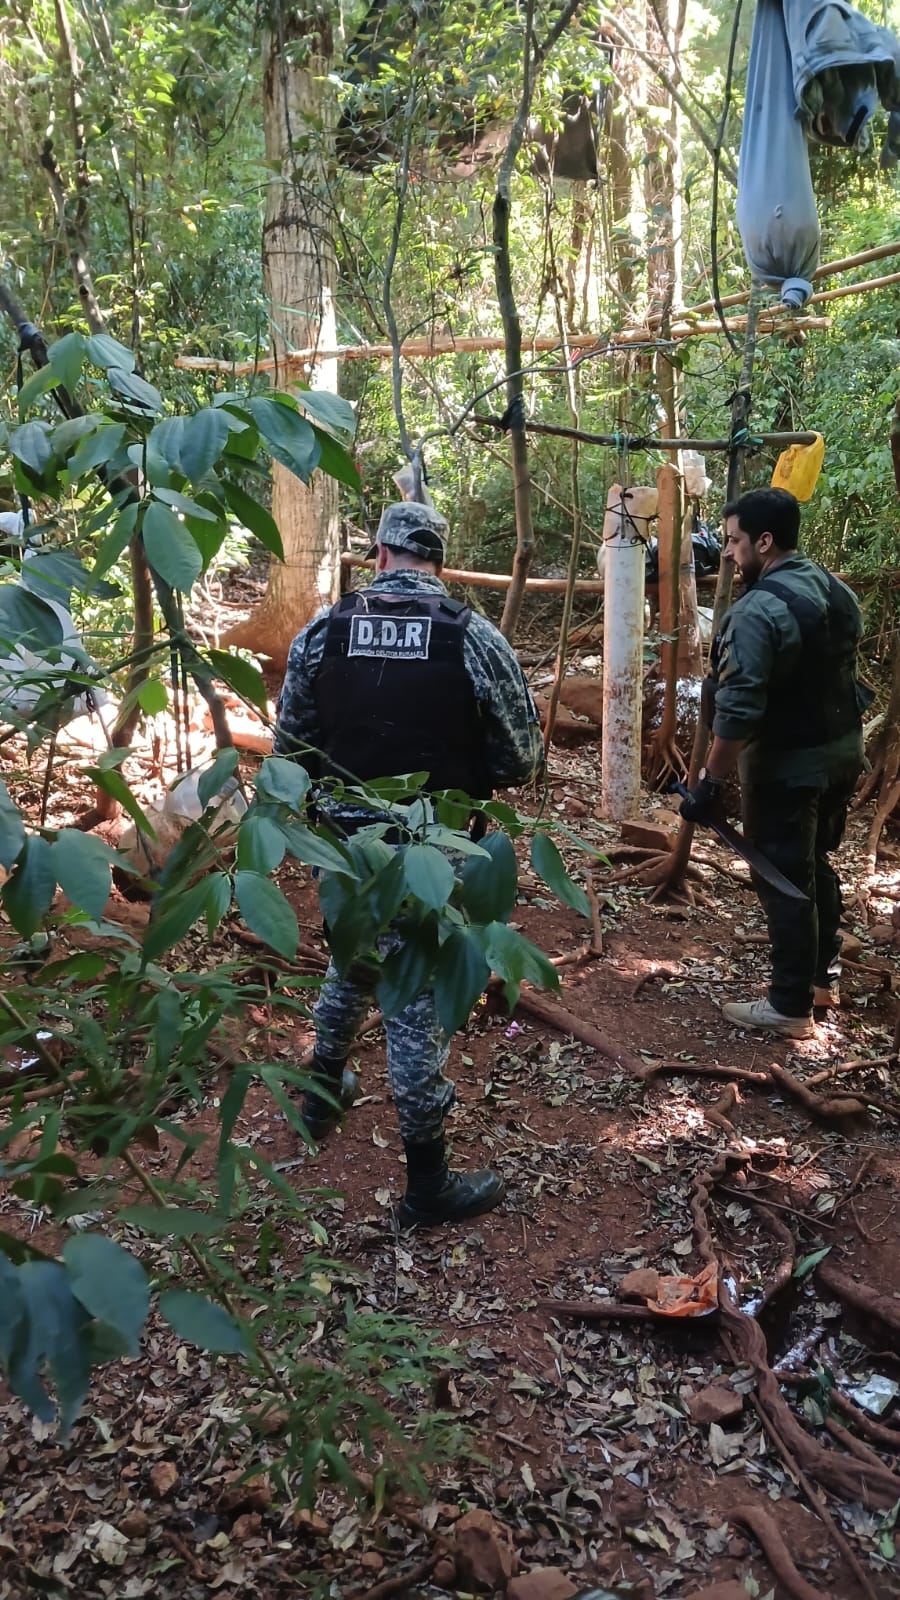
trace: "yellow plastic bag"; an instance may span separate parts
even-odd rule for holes
[[[804,502],[809,500],[814,492],[824,459],[825,447],[824,437],[817,433],[811,445],[792,445],[782,453],[776,464],[772,475],[771,486],[789,491],[799,501]]]

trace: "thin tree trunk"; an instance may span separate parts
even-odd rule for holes
[[[289,385],[288,369],[280,371],[279,364],[292,350],[314,346],[332,350],[336,343],[335,298],[337,275],[330,192],[337,107],[329,78],[332,50],[330,28],[322,14],[312,22],[287,9],[280,14],[280,31],[266,33],[263,45],[263,111],[267,163],[273,175],[269,182],[263,242],[263,267],[270,312],[276,387]],[[265,598],[247,621],[230,632],[227,643],[244,645],[269,657],[283,671],[292,638],[321,606],[338,597],[340,577],[340,532],[337,482],[317,470],[307,486],[277,462],[273,469],[272,512],[282,537],[286,561],[272,563]],[[315,361],[309,374],[312,386],[337,392],[337,360]]]

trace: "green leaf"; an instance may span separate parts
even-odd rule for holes
[[[56,885],[52,848],[48,841],[37,835],[30,835],[26,840],[13,872],[3,885],[0,893],[5,911],[16,930],[25,938],[30,938],[41,926],[50,907]]]
[[[156,904],[142,942],[142,953],[145,961],[155,961],[184,938],[198,919],[206,913],[208,889],[205,878],[185,889],[163,897]]]
[[[358,491],[361,487],[361,478],[354,461],[341,444],[328,434],[315,427],[314,432],[319,445],[318,467],[322,472],[348,487]]]
[[[283,544],[277,524],[268,510],[257,502],[238,485],[226,479],[221,485],[228,505],[241,524],[255,535],[267,550],[280,560],[284,560]]]
[[[163,486],[156,486],[153,490],[153,498],[162,502],[173,510],[182,513],[185,517],[204,522],[218,523],[222,520],[217,512],[209,509],[183,493]]]
[[[324,389],[310,389],[304,388],[295,394],[296,403],[313,421],[334,432],[346,434],[352,439],[356,433],[357,417],[354,407],[346,398]]]
[[[348,853],[340,846],[322,833],[299,824],[290,823],[282,825],[291,855],[305,865],[317,867],[325,871],[348,875],[355,879],[358,875]]]
[[[168,467],[181,473],[181,446],[187,419],[179,416],[163,418],[153,426],[148,439],[148,450],[152,451],[164,461]]]
[[[12,800],[4,783],[0,779],[0,864],[7,869],[11,868],[19,854],[25,841],[25,832],[23,820],[18,808]]]
[[[278,821],[254,809],[242,819],[239,830],[236,857],[237,868],[257,873],[267,874],[276,870],[284,857],[287,842]]]
[[[0,1249],[0,1366],[6,1367],[25,1319],[25,1302],[19,1282],[17,1269],[11,1264],[4,1252]]]
[[[210,766],[201,774],[198,783],[198,796],[201,807],[205,810],[220,792],[223,786],[236,772],[238,765],[238,751],[233,747],[219,750]]]
[[[142,711],[148,716],[154,716],[162,714],[166,710],[168,703],[168,694],[165,686],[161,680],[152,678],[139,685],[137,692],[137,701]]]
[[[436,930],[433,919],[429,919],[409,931],[398,948],[390,953],[383,962],[376,987],[377,999],[383,1015],[387,1018],[395,1017],[429,984],[436,950]]]
[[[92,575],[71,551],[61,550],[39,550],[23,566],[19,582],[28,590],[42,599],[69,608],[73,589],[82,592],[90,586]]]
[[[67,1239],[62,1252],[74,1296],[89,1313],[121,1336],[129,1356],[136,1357],[140,1354],[140,1337],[151,1305],[147,1276],[141,1263],[114,1241],[102,1234],[82,1233]]]
[[[230,432],[227,416],[220,410],[205,408],[185,420],[179,452],[179,463],[181,470],[191,483],[197,483],[204,477],[220,456]]]
[[[804,1256],[797,1261],[792,1274],[793,1278],[799,1281],[805,1279],[830,1252],[833,1246],[828,1245],[810,1253]]]
[[[145,411],[158,414],[163,410],[163,400],[158,390],[133,371],[129,371],[119,367],[109,367],[106,372],[107,380],[112,390],[134,405]]]
[[[160,1296],[159,1307],[161,1314],[171,1325],[179,1337],[207,1351],[223,1354],[241,1354],[248,1352],[249,1346],[245,1332],[233,1317],[221,1307],[198,1293],[186,1291],[167,1291]]]
[[[125,1208],[117,1214],[117,1222],[128,1224],[154,1237],[183,1239],[195,1237],[210,1238],[219,1234],[228,1227],[228,1219],[183,1208],[136,1205]]]
[[[282,803],[299,811],[310,788],[310,779],[307,770],[295,761],[282,757],[268,757],[263,762],[255,782],[257,794],[269,800]]]
[[[486,835],[479,843],[485,855],[471,857],[466,861],[462,874],[462,903],[469,916],[476,924],[508,919],[515,907],[518,889],[518,867],[514,848],[506,833],[499,832]]]
[[[502,922],[494,921],[480,932],[486,957],[492,968],[504,981],[510,1010],[515,1007],[521,982],[526,979],[539,989],[559,989],[559,976],[557,970],[543,953],[522,935]]]
[[[90,336],[86,342],[86,358],[94,365],[104,370],[111,368],[120,368],[128,372],[134,371],[135,359],[132,351],[108,334],[101,333]]]
[[[79,384],[86,355],[87,341],[81,333],[73,331],[51,344],[48,349],[49,364],[55,375],[55,380],[73,394]]]
[[[46,1361],[59,1403],[61,1434],[65,1440],[88,1392],[90,1364],[86,1334],[89,1326],[88,1314],[73,1295],[65,1268],[60,1263],[49,1261],[27,1261],[19,1269],[19,1282],[25,1302],[24,1329],[16,1338],[7,1373],[10,1386],[40,1420],[50,1423],[56,1413],[38,1374]]]
[[[112,863],[117,859],[115,853],[98,837],[73,829],[59,831],[52,849],[52,864],[58,883],[69,900],[95,920],[101,920],[111,889],[110,876]]]
[[[63,631],[59,618],[53,610],[19,584],[2,584],[0,588],[0,642],[14,648],[25,645],[37,654],[42,653],[42,647],[55,647],[61,642]]]
[[[432,845],[412,844],[403,851],[403,870],[409,891],[432,909],[439,910],[448,902],[455,886],[456,879],[453,869],[446,857]]]
[[[33,402],[59,383],[59,378],[49,365],[32,372],[16,395],[20,418],[24,415]]]
[[[66,461],[66,470],[71,481],[76,481],[108,463],[118,451],[125,434],[124,423],[102,423],[86,436],[75,451]]]
[[[95,584],[117,561],[127,547],[135,530],[139,508],[137,503],[130,503],[124,507],[98,549],[94,567],[93,576]]]
[[[208,935],[211,940],[216,929],[230,907],[232,892],[231,880],[225,873],[212,873],[206,880],[207,885],[206,918]]]
[[[312,427],[290,404],[264,396],[251,397],[248,404],[261,435],[273,457],[296,475],[304,482],[308,481],[319,459],[321,447]]]
[[[86,776],[92,778],[96,785],[118,802],[133,820],[140,832],[152,839],[156,838],[155,830],[124,779],[119,772],[100,766],[86,769]]]
[[[448,1035],[454,1033],[467,1019],[471,1010],[488,982],[490,971],[479,942],[469,930],[457,929],[453,930],[440,949],[433,987],[438,1015],[442,1026]]]
[[[265,877],[254,871],[238,871],[235,876],[235,894],[240,911],[248,927],[281,955],[290,958],[295,954],[299,940],[299,931],[295,913],[279,889]]]
[[[149,564],[172,588],[188,593],[202,569],[201,554],[192,536],[168,508],[156,501],[151,501],[146,508],[142,524],[144,546]]]
[[[11,453],[39,476],[43,473],[52,460],[52,449],[50,441],[50,426],[45,422],[33,420],[11,431],[8,437],[8,445]]]
[[[215,673],[240,696],[248,700],[264,712],[267,712],[267,692],[265,682],[259,670],[250,663],[238,656],[226,651],[211,649],[208,654]]]
[[[590,908],[586,892],[572,880],[568,873],[561,855],[553,840],[544,832],[538,832],[533,837],[530,855],[532,865],[537,874],[562,903],[581,913],[585,917],[590,916]]]

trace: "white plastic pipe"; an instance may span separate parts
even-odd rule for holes
[[[645,544],[657,506],[656,486],[624,489],[614,483],[609,490],[604,525],[605,569],[602,774],[601,814],[616,822],[637,814],[640,796],[644,612]]]

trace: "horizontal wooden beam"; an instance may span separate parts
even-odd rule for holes
[[[381,343],[318,348],[314,346],[288,353],[278,359],[268,357],[252,362],[231,362],[217,358],[177,356],[175,366],[183,370],[224,372],[235,378],[268,371],[290,371],[297,368],[304,369],[326,360],[362,360],[385,361],[393,358],[393,346]],[[580,358],[643,345],[651,346],[721,332],[721,323],[716,321],[673,322],[665,341],[661,341],[659,332],[648,325],[623,329],[600,339],[589,333],[572,333],[568,340],[571,351]],[[401,342],[400,355],[407,359],[429,359],[469,353],[500,352],[505,349],[504,338],[491,335],[441,336],[408,339]],[[802,330],[815,329],[826,330],[832,325],[827,317],[795,316],[788,307],[774,306],[759,314],[757,332],[787,335]],[[523,353],[563,350],[558,335],[537,335],[523,342]],[[740,332],[746,328],[746,316],[726,318],[726,325],[731,331]]]
[[[900,255],[900,240],[895,240],[858,253],[823,264],[814,271],[811,281],[818,282],[824,278],[884,259]],[[712,298],[692,306],[680,309],[672,313],[675,317],[705,314],[716,310],[716,303]],[[746,303],[750,297],[750,288],[721,297],[720,304],[724,309]],[[845,293],[862,292],[868,287],[880,286],[881,280],[876,279],[862,285],[846,286]],[[659,321],[659,316],[651,315],[647,320],[654,325]]]
[[[512,583],[512,574],[492,573],[444,567],[441,573],[442,579],[449,583],[457,583],[465,586],[504,589]],[[531,591],[555,594],[566,592],[568,585],[567,578],[527,578],[525,587]],[[576,579],[575,592],[593,594],[603,594],[605,587],[604,579]],[[350,552],[343,552],[340,557],[341,566],[374,570],[374,562]],[[698,588],[715,588],[716,574],[699,576],[696,581]],[[655,592],[658,584],[648,583],[646,587],[648,592]]]
[[[674,452],[689,449],[702,453],[726,452],[733,446],[730,439],[694,439],[685,437],[665,438],[621,434],[601,435],[560,425],[545,424],[526,420],[526,432],[569,438],[585,443],[618,450],[639,451],[657,450]],[[819,436],[814,432],[775,432],[750,436],[753,445],[785,448],[793,444],[812,445]],[[476,415],[471,419],[472,423],[499,429],[507,427],[503,418],[493,415]]]

